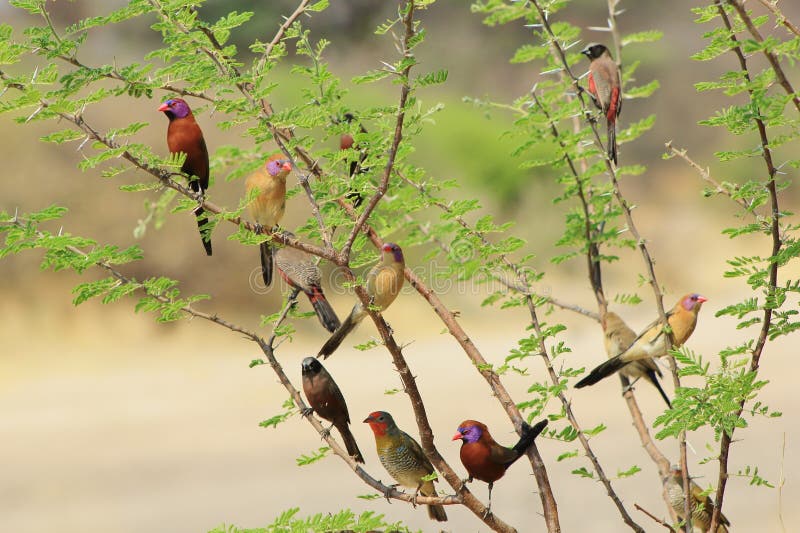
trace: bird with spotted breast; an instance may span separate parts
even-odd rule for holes
[[[609,359],[595,368],[585,377],[576,384],[575,388],[580,388],[594,384],[618,371],[631,362],[668,355],[669,347],[669,339],[660,320],[656,319],[634,340],[632,344],[619,354]],[[668,323],[672,332],[673,342],[672,346],[676,348],[684,344],[694,331],[697,321],[697,317],[703,303],[707,301],[706,297],[696,293],[691,293],[682,297],[671,310],[666,313]]]
[[[638,336],[616,313],[608,311],[603,317],[602,324],[604,332],[604,339],[607,356],[612,358],[620,354],[633,344]],[[644,378],[655,386],[667,405],[671,408],[671,402],[662,387],[658,378],[663,374],[653,358],[648,357],[628,363],[619,370],[620,374],[632,380],[630,387],[640,378]]]
[[[291,162],[284,158],[283,154],[278,153],[269,157],[264,165],[248,176],[245,183],[247,197],[250,201],[247,206],[251,217],[255,220],[257,232],[263,229],[273,230],[284,216],[286,201],[286,179],[292,169]],[[271,242],[268,240],[260,243],[260,256],[263,280],[266,286],[270,286],[272,281],[273,267],[273,248]]]
[[[384,243],[381,249],[381,261],[370,270],[366,279],[366,292],[370,297],[372,305],[377,307],[382,311],[389,307],[396,298],[403,286],[405,264],[402,249],[395,243]],[[340,346],[344,339],[367,315],[367,310],[359,300],[353,307],[350,313],[322,347],[319,351],[318,356],[328,357]]]
[[[588,80],[588,90],[596,107],[605,115],[607,123],[607,151],[610,159],[617,165],[616,122],[622,107],[621,81],[619,68],[613,59],[607,47],[603,44],[591,43],[582,52],[590,61]]]
[[[336,427],[341,435],[348,453],[356,462],[364,463],[363,457],[358,447],[355,439],[349,427],[350,421],[349,413],[344,397],[335,381],[322,364],[315,357],[306,357],[302,362],[302,379],[303,389],[311,408],[302,414],[307,415],[314,411],[322,418],[332,423],[332,427]]]
[[[171,153],[183,153],[187,156],[181,167],[181,171],[189,176],[189,186],[192,191],[200,194],[202,198],[209,185],[209,159],[208,152],[202,131],[186,101],[180,98],[171,98],[162,103],[158,110],[166,115],[169,121],[167,132],[167,140],[168,148]],[[212,256],[211,230],[208,226],[208,219],[202,205],[198,205],[193,211],[195,215],[203,246],[207,255]]]
[[[692,527],[695,532],[704,533],[709,530],[711,523],[711,516],[714,510],[715,504],[709,495],[702,493],[704,492],[695,482],[690,480]],[[663,480],[664,488],[671,506],[680,520],[685,520],[685,496],[683,485],[683,476],[680,467],[673,465],[667,475]],[[716,533],[728,533],[728,527],[730,523],[726,517],[721,513]]]
[[[546,418],[532,427],[523,422],[522,434],[518,442],[512,447],[506,447],[499,444],[493,439],[486,425],[478,421],[472,420],[465,420],[459,424],[458,429],[452,440],[461,440],[460,459],[470,476],[463,482],[472,482],[474,478],[488,483],[489,499],[487,515],[491,508],[491,495],[494,482],[502,478],[509,467],[523,455],[546,426],[548,422]]]
[[[338,317],[323,292],[321,271],[310,255],[302,250],[285,245],[274,252],[274,263],[281,278],[290,286],[306,294],[322,326],[332,333],[341,325]],[[294,238],[293,234],[289,232],[284,232],[287,237]]]
[[[415,496],[419,494],[436,497],[437,493],[432,480],[422,481],[424,477],[434,473],[434,469],[421,447],[413,438],[399,429],[389,413],[382,411],[374,411],[363,421],[370,425],[375,437],[377,453],[382,464],[396,482],[407,488],[415,489]],[[432,520],[441,521],[447,521],[447,516],[444,507],[440,505],[428,505],[428,515]]]

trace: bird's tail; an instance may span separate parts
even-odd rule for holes
[[[322,356],[326,358],[332,354],[341,344],[347,335],[355,329],[366,314],[361,311],[360,307],[357,303],[351,312],[341,324],[334,332],[319,351],[318,356]]]
[[[356,462],[363,464],[365,462],[352,433],[346,423],[337,427],[341,435],[345,445],[348,455],[352,456]]]
[[[623,360],[619,355],[606,361],[594,369],[584,378],[577,383],[576,382],[575,388],[581,388],[594,384],[618,371],[626,365],[628,361]]]
[[[273,273],[273,251],[270,240],[260,243],[260,257],[262,269],[262,275],[265,286],[269,287],[271,284]]]
[[[202,207],[198,206],[194,211],[203,246],[208,256],[212,256],[212,246],[210,238],[211,234],[211,230],[208,226],[208,219]]]
[[[443,522],[448,520],[448,518],[443,505],[428,505],[428,514],[431,519],[436,521]]]
[[[512,463],[524,454],[534,441],[537,436],[544,430],[548,423],[548,419],[544,419],[531,427],[526,424],[523,424],[523,433],[518,443],[513,446],[513,450],[516,452],[517,456]]]
[[[617,165],[617,151],[616,136],[615,121],[608,121],[607,126],[607,149],[609,158]]]
[[[341,325],[340,320],[319,287],[313,287],[311,292],[306,293],[323,327],[333,334]]]
[[[447,521],[448,518],[443,505],[428,505],[428,516],[433,520],[441,522]],[[420,492],[424,495],[434,497],[438,496],[432,481],[429,481],[422,487]],[[431,487],[427,487],[428,483]]]
[[[654,370],[649,369],[645,372],[648,379],[657,389],[669,408],[671,408],[671,403],[668,396],[663,389]]]

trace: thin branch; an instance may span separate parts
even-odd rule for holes
[[[533,296],[542,301],[565,310],[571,311],[587,317],[599,322],[600,318],[599,314],[574,304],[568,303],[551,296],[547,296],[534,292],[528,283],[519,283],[523,271],[522,267],[508,258],[507,254],[502,253],[497,256],[503,263],[508,268],[516,275],[516,283],[498,275],[490,275],[505,286],[514,291],[527,296]],[[471,235],[479,239],[483,245],[487,246],[491,245],[485,233],[476,229],[471,225],[460,215],[455,215],[448,205],[436,199],[426,190],[424,185],[414,182],[401,173],[396,171],[397,175],[406,183],[418,190],[427,200],[429,204],[434,206],[446,213]],[[435,242],[448,254],[450,250],[449,246],[435,238]],[[434,238],[421,224],[418,229],[428,236]]]
[[[607,310],[607,303],[602,284],[602,278],[599,254],[599,246],[595,241],[596,233],[592,228],[592,219],[587,195],[582,178],[568,152],[566,143],[562,140],[556,124],[536,94],[534,89],[530,93],[534,102],[540,110],[547,121],[552,135],[564,152],[563,158],[567,163],[574,178],[583,213],[584,225],[584,238],[587,246],[586,255],[590,283],[598,305],[599,315],[603,316]],[[617,0],[608,0],[612,3]]]
[[[773,310],[770,301],[777,288],[779,263],[776,259],[782,245],[779,220],[780,214],[775,177],[777,171],[773,162],[765,125],[757,112],[755,119],[761,143],[762,154],[769,176],[766,186],[770,195],[772,248],[769,263],[769,279],[760,334],[753,350],[749,370],[752,374],[757,374],[761,355],[767,341]],[[731,427],[731,433],[723,432],[720,443],[719,472],[715,506],[711,518],[710,528],[714,532],[720,520],[728,474],[728,457],[734,429]],[[737,57],[742,71],[748,84],[751,80],[746,58],[732,29],[732,25],[721,0],[716,0],[715,4],[726,28],[731,32],[732,49]],[[739,11],[739,3],[733,2],[735,8],[746,24],[753,25],[743,10]],[[746,398],[740,401],[734,416],[739,417],[743,411]],[[747,89],[752,103],[754,97],[752,90]]]
[[[800,29],[789,20],[785,16],[777,7],[777,0],[772,1],[768,0],[759,0],[759,2],[767,8],[776,18],[777,22],[785,26],[788,30],[790,32],[800,37]]]
[[[672,526],[648,511],[635,502],[634,504],[634,508],[642,512],[650,518],[657,523],[661,525],[671,532],[674,531]]]
[[[394,133],[392,143],[388,153],[388,159],[381,179],[376,191],[355,223],[345,244],[342,249],[341,254],[343,260],[348,261],[354,241],[379,202],[386,193],[400,143],[403,137],[403,129],[406,104],[411,90],[409,77],[413,62],[409,62],[400,75],[402,82]],[[414,2],[410,1],[406,4],[407,12],[403,20],[405,31],[402,41],[402,53],[404,59],[413,58],[412,41],[416,33],[414,27]]]
[[[283,37],[285,33],[299,16],[303,14],[311,0],[302,0],[298,6],[292,14],[285,18],[284,22],[279,28],[272,40],[266,47],[254,69],[255,78],[261,75],[264,68],[271,55],[274,48],[280,41]]]
[[[774,71],[778,82],[781,86],[791,98],[797,110],[800,111],[800,98],[796,93],[784,72],[777,57],[765,47],[761,46],[761,49]],[[763,45],[764,40],[757,28],[749,16],[743,4],[740,0],[727,0],[728,4],[734,7],[740,18],[745,25],[752,36],[759,44]],[[729,27],[732,36],[732,40],[736,42],[735,34],[732,28]],[[727,21],[727,15],[723,18]]]
[[[279,317],[274,324],[272,335],[268,341],[254,332],[211,313],[202,312],[188,305],[180,308],[182,312],[189,316],[207,321],[242,335],[259,346],[268,363],[276,373],[281,383],[291,395],[295,404],[301,412],[307,407],[302,397],[283,370],[282,366],[276,359],[273,346],[276,336],[275,330],[288,317],[288,313],[294,302],[294,297],[290,296]],[[330,434],[318,419],[308,415],[308,420],[317,432],[336,455],[343,459],[365,483],[390,498],[413,503],[450,505],[463,503],[461,495],[448,495],[436,497],[428,497],[420,495],[414,500],[414,495],[399,491],[382,483],[369,475],[359,464],[355,462]],[[164,304],[174,303],[171,299],[161,294],[151,292],[143,285],[104,261],[97,261],[93,264],[104,270],[121,283],[134,286],[150,297]],[[63,248],[79,257],[88,258],[89,254],[71,245],[67,245]],[[11,223],[20,228],[26,228],[26,222],[16,217]],[[41,238],[47,235],[36,229],[37,236]]]

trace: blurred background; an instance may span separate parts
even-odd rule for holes
[[[257,423],[278,413],[287,395],[267,366],[247,368],[260,355],[251,343],[199,320],[158,325],[151,316],[134,314],[132,299],[106,307],[94,302],[73,308],[71,288],[100,274],[40,273],[38,252],[0,260],[0,433],[3,445],[0,485],[0,531],[205,531],[224,523],[247,527],[265,526],[284,509],[300,505],[303,513],[374,510],[421,530],[436,530],[423,509],[355,498],[370,492],[338,459],[330,459],[302,468],[294,461],[322,444],[308,424],[294,416],[276,430],[259,428]],[[654,130],[620,149],[625,163],[648,165],[647,173],[622,182],[641,233],[646,235],[669,306],[683,293],[697,290],[709,298],[689,346],[713,362],[718,351],[756,332],[736,330],[734,320],[713,318],[716,311],[748,295],[742,281],[723,278],[726,257],[770,253],[766,238],[729,240],[720,230],[738,223],[729,200],[702,197],[703,182],[684,163],[662,159],[666,140],[685,148],[720,180],[764,178],[761,161],[717,164],[712,152],[757,145],[755,136],[734,137],[696,123],[729,103],[717,93],[696,93],[692,85],[737,67],[732,54],[704,64],[687,59],[703,47],[702,34],[712,27],[693,24],[692,2],[623,2],[619,22],[623,33],[659,28],[665,36],[658,44],[626,48],[625,64],[641,59],[636,84],[658,79],[662,86],[651,99],[626,101],[622,126],[656,112]],[[423,70],[449,69],[448,83],[419,92],[423,105],[446,104],[416,144],[414,158],[435,177],[459,180],[458,197],[477,198],[499,221],[517,221],[513,233],[528,240],[535,268],[549,271],[538,289],[591,309],[594,305],[582,258],[553,268],[550,263],[568,205],[550,203],[560,189],[547,172],[523,170],[506,133],[515,117],[496,112],[490,115],[462,101],[463,96],[510,102],[538,81],[537,67],[508,63],[515,49],[532,38],[522,23],[488,29],[462,0],[441,0],[420,16],[429,33],[418,53]],[[145,216],[144,196],[119,192],[121,182],[78,171],[75,146],[38,143],[38,137],[65,126],[37,123],[21,126],[0,115],[0,157],[4,162],[0,210],[29,212],[54,204],[71,207],[62,221],[65,231],[122,246],[131,245],[137,220]],[[795,371],[796,342],[791,337],[767,346],[759,378],[772,381],[760,399],[785,416],[771,421],[756,417],[732,447],[731,472],[754,466],[775,485],[785,475],[783,489],[749,487],[746,478],[731,477],[724,507],[735,531],[780,531],[780,511],[789,532],[800,519],[797,473],[800,466],[798,395],[787,375]],[[386,313],[417,377],[442,453],[459,472],[458,444],[448,441],[462,418],[486,421],[498,441],[511,445],[514,438],[510,424],[485,385],[427,306],[409,290]],[[214,257],[203,256],[192,217],[183,212],[138,240],[146,258],[124,269],[139,278],[160,274],[178,279],[185,294],[210,293],[214,299],[199,306],[250,328],[259,328],[259,316],[278,311],[281,293],[255,290],[250,282],[258,265],[257,250],[224,239],[231,229],[223,226],[214,234]],[[661,528],[633,508],[634,502],[666,518],[656,470],[639,445],[615,378],[591,388],[567,393],[584,428],[604,422],[609,428],[591,441],[609,475],[638,463],[642,473],[613,483],[636,520],[650,532]],[[400,385],[385,351],[358,352],[349,347],[374,337],[374,328],[365,323],[327,365],[347,397],[355,434],[373,477],[390,480],[376,458],[371,431],[359,421],[375,409],[392,411],[401,428],[416,436],[412,413],[404,394],[384,395]],[[346,80],[396,56],[392,40],[372,34],[376,25],[391,17],[397,3],[350,0],[303,22],[313,29],[312,38],[332,41],[326,56],[333,72]],[[620,531],[620,519],[600,484],[575,477],[569,471],[589,463],[584,458],[555,462],[558,455],[578,448],[542,438],[538,443],[549,469],[564,531]],[[529,319],[522,311],[480,308],[483,290],[455,283],[442,297],[489,361],[498,365],[524,335]],[[94,32],[79,57],[87,63],[138,61],[160,41],[143,19]],[[524,531],[543,531],[539,500],[529,467],[520,463],[493,489],[493,510]],[[166,119],[157,112],[159,94],[153,99],[133,99],[87,117],[106,128],[147,120],[137,139],[165,153]],[[249,2],[207,1],[200,14],[211,21],[233,9],[258,11],[236,38],[246,60],[247,42],[268,38],[297,2],[278,0],[254,7]],[[638,254],[623,252],[619,262],[604,269],[607,294],[638,292],[646,301],[638,307],[617,309],[637,330],[656,317],[649,288],[637,286],[642,264]],[[600,328],[589,320],[560,311],[546,320],[568,324],[562,337],[574,351],[564,366],[592,367],[604,358]],[[326,337],[314,319],[296,322],[297,335],[277,352],[288,373],[299,383],[301,359],[317,350]],[[50,2],[57,27],[113,9],[121,1]],[[710,433],[692,433],[692,471],[702,486],[715,482],[715,464],[697,464],[718,449]],[[605,25],[607,2],[579,0],[557,16],[583,28]],[[347,97],[353,104],[397,102],[397,86],[385,82],[355,87]],[[276,72],[275,108],[296,100],[300,83],[286,69]],[[219,131],[208,113],[199,117],[209,148],[243,141],[236,133]],[[237,206],[244,184],[217,179],[211,198],[220,205]],[[518,402],[543,370],[531,360],[529,376],[509,375],[504,381]],[[448,531],[481,531],[467,511],[449,506]],[[662,411],[661,400],[650,386],[638,385],[638,396],[649,421]],[[289,202],[284,225],[291,227],[308,217],[307,201],[298,195]],[[20,30],[36,20],[2,2],[0,19]],[[332,305],[343,317],[354,300],[330,290]],[[796,188],[782,192],[782,208],[795,212],[800,194]],[[800,4],[781,3],[786,16],[800,23]],[[609,35],[586,30],[585,41],[606,41]],[[664,441],[662,450],[677,461],[677,445]],[[781,277],[798,276],[797,264],[790,264]],[[480,483],[470,487],[484,500],[487,488]],[[122,182],[143,181],[147,177],[130,173]],[[781,162],[797,145],[777,150]],[[406,250],[411,263],[425,251]],[[800,86],[797,69],[788,74]],[[783,33],[767,24],[763,32]]]

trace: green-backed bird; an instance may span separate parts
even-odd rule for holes
[[[382,411],[374,411],[363,421],[370,425],[375,437],[377,451],[380,461],[395,481],[404,487],[415,489],[415,496],[420,493],[425,496],[437,497],[437,493],[432,480],[423,481],[423,478],[433,473],[434,469],[421,447],[413,438],[399,429],[390,414]],[[428,513],[430,518],[437,521],[447,521],[447,516],[442,505],[428,505]]]

